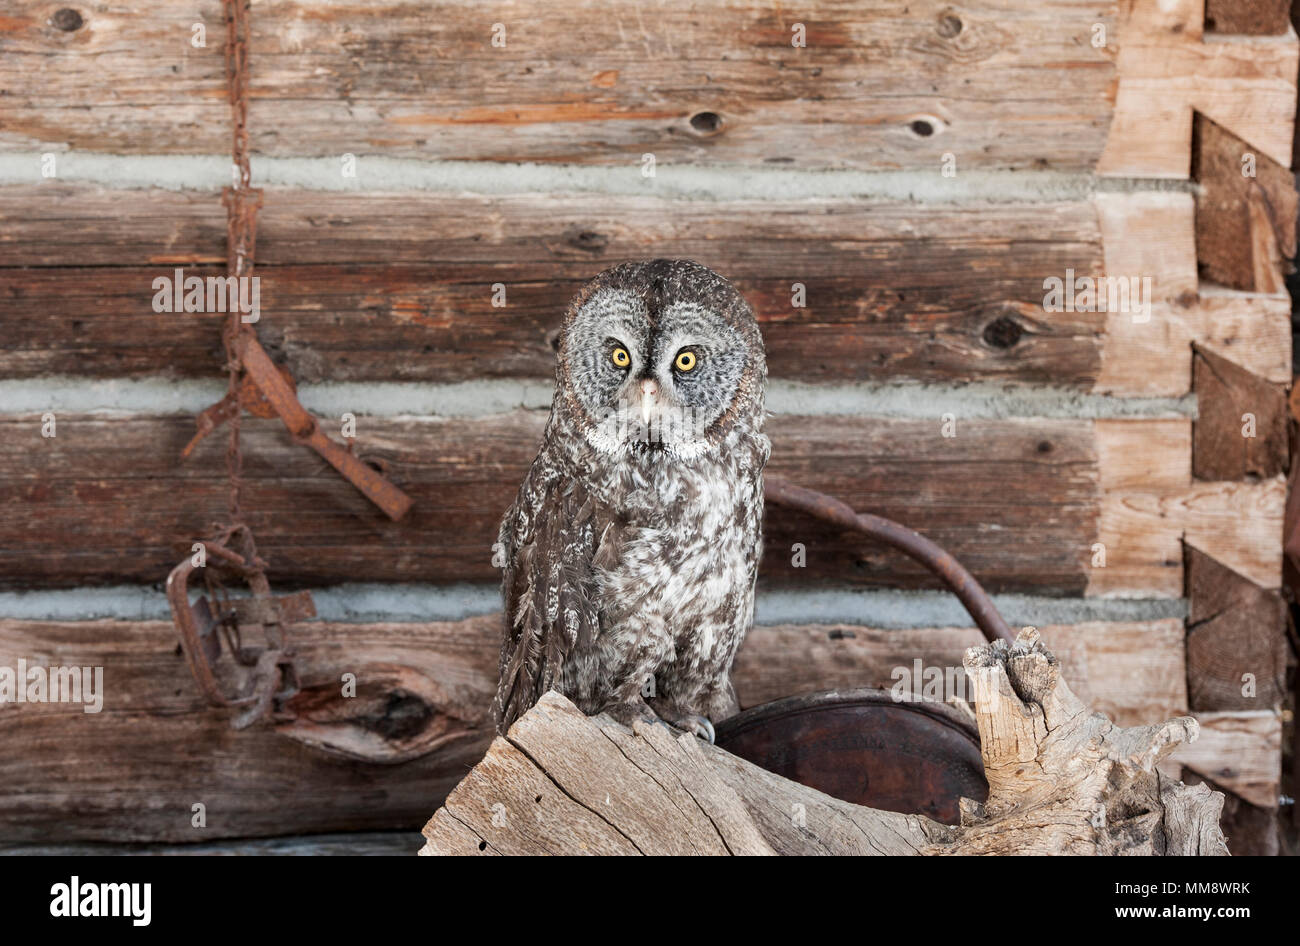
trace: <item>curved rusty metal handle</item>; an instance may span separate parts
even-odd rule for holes
[[[1013,643],[1014,635],[988,595],[970,573],[949,553],[932,541],[913,530],[891,520],[871,514],[859,514],[843,502],[825,494],[795,485],[777,477],[765,476],[763,482],[766,502],[800,510],[822,520],[880,541],[897,549],[924,566],[942,580],[958,598],[989,641],[1002,639]]]

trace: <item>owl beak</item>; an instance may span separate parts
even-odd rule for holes
[[[641,396],[640,411],[643,424],[649,424],[659,389],[657,382],[652,379],[643,379],[640,383]]]

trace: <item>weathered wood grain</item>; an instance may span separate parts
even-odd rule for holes
[[[500,631],[499,614],[457,622],[409,624],[342,624],[313,621],[294,627],[293,642],[307,695],[296,704],[316,717],[335,716],[336,742],[356,743],[358,733],[406,746],[422,733],[466,735],[433,745],[425,757],[393,764],[355,761],[322,752],[297,738],[298,726],[277,733],[269,729],[231,730],[225,713],[206,707],[178,649],[177,634],[168,621],[43,622],[0,620],[0,666],[14,667],[18,658],[48,666],[103,666],[106,691],[103,712],[86,715],[76,703],[0,705],[0,842],[135,841],[190,843],[314,831],[398,829],[418,826],[485,751],[492,737],[488,709],[495,686]],[[964,647],[980,642],[975,630],[954,628],[889,631],[855,626],[785,626],[755,628],[740,653],[734,677],[742,705],[833,687],[888,683],[892,666],[959,660]],[[1127,724],[1150,723],[1182,711],[1181,627],[1176,621],[1129,625],[1093,624],[1045,629],[1072,681]],[[358,674],[358,698],[341,699],[340,678],[345,672]],[[194,802],[207,805],[207,829],[190,826]]]
[[[1187,673],[1189,706],[1196,711],[1279,709],[1286,698],[1286,606],[1280,594],[1259,587],[1193,547],[1187,547],[1187,596],[1190,601],[1187,634]]]
[[[672,738],[661,726],[639,721],[626,728],[605,716],[587,717],[560,694],[551,690],[494,744],[494,753],[511,754],[527,773],[501,772],[493,753],[448,798],[445,808],[425,827],[426,855],[466,855],[521,848],[560,854],[599,853],[614,836],[633,846],[627,853],[776,854],[841,853],[883,855],[1022,854],[1179,855],[1228,853],[1217,822],[1223,796],[1168,780],[1155,766],[1179,744],[1196,739],[1197,723],[1187,716],[1129,730],[1088,709],[1072,692],[1031,628],[1009,652],[1005,641],[972,649],[964,661],[974,680],[982,759],[990,791],[986,803],[963,800],[960,827],[942,826],[923,817],[845,804],[763,771],[686,733]],[[552,785],[581,807],[574,813],[597,830],[574,832],[572,822],[540,807]],[[477,820],[478,843],[447,827],[470,818]],[[492,809],[500,815],[483,825],[482,811]]]
[[[639,177],[642,153],[654,153],[659,162],[932,169],[938,173],[943,153],[954,153],[963,167],[1091,168],[1102,148],[1111,110],[1108,88],[1115,73],[1113,48],[1092,46],[1094,22],[1115,36],[1115,3],[1051,0],[1033,6],[990,0],[954,7],[937,0],[881,7],[831,0],[801,13],[752,2],[702,6],[683,0],[568,5],[513,3],[489,10],[466,0],[417,5],[383,0],[324,5],[281,0],[254,6],[251,19],[251,144],[255,153],[282,155],[390,154],[436,158],[622,164]],[[212,0],[180,8],[163,0],[139,0],[129,8],[81,7],[82,25],[68,32],[54,27],[48,4],[25,4],[5,18],[0,37],[0,86],[8,91],[0,149],[74,149],[129,153],[224,153],[229,149],[220,4]],[[191,46],[194,23],[207,25],[206,48]],[[806,48],[791,46],[795,23],[806,26]],[[504,28],[504,47],[491,44],[497,23]]]
[[[588,718],[557,692],[550,691],[515,725],[507,738],[497,738],[487,756],[452,793],[423,829],[427,842],[421,855],[475,856],[480,854],[767,855],[778,853],[914,853],[932,837],[944,837],[948,830],[916,816],[862,809],[775,776],[721,750],[687,741],[696,737],[671,735],[660,726],[636,722],[630,730],[605,717]],[[818,831],[772,832],[769,825],[801,802]],[[869,834],[877,821],[886,828],[878,844]],[[551,749],[540,758],[532,756],[535,748]],[[456,828],[462,824],[473,833],[467,836]]]
[[[1090,386],[1098,375],[1104,314],[1043,311],[1045,277],[1100,271],[1101,249],[1096,216],[1088,202],[963,207],[869,201],[674,201],[643,197],[306,194],[273,190],[261,212],[257,256],[262,295],[261,339],[302,380],[454,380],[489,377],[551,377],[554,367],[553,341],[565,307],[583,281],[616,262],[655,255],[696,258],[732,279],[755,307],[764,331],[772,376],[805,380],[915,379],[945,381],[986,378]],[[224,220],[216,196],[168,192],[113,192],[69,185],[0,188],[4,262],[34,269],[0,269],[0,300],[6,305],[6,346],[0,353],[0,372],[20,378],[50,373],[111,377],[138,375],[215,376],[220,367],[220,313],[154,313],[152,281],[185,264],[187,276],[216,272],[190,266],[224,261]],[[506,306],[493,306],[495,283],[505,284]],[[802,284],[805,306],[794,306],[794,284]]]
[[[960,668],[964,651],[985,641],[975,628],[881,629],[845,625],[761,626],[750,633],[736,660],[734,675],[740,703],[746,707],[799,693],[873,685],[888,690],[904,681],[916,682],[913,662],[920,660],[924,668]],[[1182,621],[1172,619],[1133,623],[1090,622],[1074,625],[1046,625],[1039,629],[1080,699],[1124,726],[1150,723],[1188,711]]]
[[[1229,712],[1200,712],[1194,714],[1200,725],[1200,736],[1195,742],[1181,746],[1170,759],[1175,763],[1180,763],[1248,802],[1261,808],[1276,809],[1279,803],[1282,724],[1280,714],[1271,710]]]
[[[225,712],[207,707],[189,673],[174,630],[168,622],[42,623],[0,620],[0,665],[13,668],[20,657],[31,665],[104,667],[103,711],[89,714],[75,703],[5,704],[0,709],[0,838],[7,841],[48,843],[67,840],[200,842],[223,838],[350,830],[378,830],[418,826],[438,800],[480,759],[492,736],[489,708],[497,667],[499,618],[492,616],[454,624],[298,625],[293,636],[305,689],[299,703],[313,716],[328,699],[337,728],[403,746],[423,733],[429,752],[415,760],[382,765],[328,754],[266,728],[234,731]],[[343,673],[357,674],[358,697],[341,697]],[[206,805],[206,828],[192,828],[193,804]]]
[[[1099,508],[1096,448],[1092,422],[1077,420],[956,420],[956,436],[944,437],[942,420],[778,416],[771,419],[772,473],[837,496],[856,508],[903,521],[941,543],[992,590],[1082,591]],[[383,464],[391,480],[412,496],[416,505],[400,524],[388,522],[313,453],[293,443],[278,420],[244,420],[244,510],[276,586],[357,581],[496,581],[499,576],[491,561],[497,526],[538,446],[546,414],[537,410],[472,419],[358,418],[356,448],[362,458]],[[7,512],[0,524],[0,586],[18,588],[160,581],[216,519],[226,516],[225,436],[210,436],[184,464],[178,456],[194,430],[190,417],[68,415],[57,418],[57,437],[42,438],[40,416],[0,417],[0,497]],[[802,587],[848,582],[860,586],[937,587],[934,577],[902,556],[795,512],[773,509],[767,516],[763,580]],[[806,566],[796,567],[791,549],[796,542],[806,547]],[[339,434],[326,417],[327,433]]]
[[[1106,314],[1098,390],[1121,395],[1181,395],[1191,390],[1193,344],[1216,353],[1275,383],[1287,383],[1291,376],[1290,299],[1284,294],[1247,293],[1198,283],[1194,198],[1187,193],[1138,192],[1134,193],[1099,193],[1095,198],[1104,251],[1104,274],[1150,281],[1150,308],[1142,311],[1117,311]]]
[[[1206,30],[1224,34],[1277,35],[1286,33],[1290,23],[1290,0],[1205,0],[1204,26]]]
[[[1257,483],[1193,481],[1191,470],[1191,422],[1187,420],[1100,420],[1096,422],[1101,490],[1098,549],[1090,572],[1088,595],[1160,594],[1179,598],[1183,593],[1183,540],[1266,588],[1278,588],[1281,580],[1281,540],[1286,484],[1280,475]]]
[[[1220,824],[1232,856],[1277,856],[1279,852],[1279,828],[1283,815],[1276,809],[1264,808],[1251,804],[1209,779],[1190,769],[1181,769],[1181,780],[1190,785],[1205,783],[1211,790],[1221,791],[1224,795],[1224,807],[1220,819]]]
[[[1208,351],[1198,350],[1194,358],[1194,385],[1198,402],[1198,416],[1193,425],[1193,475],[1203,480],[1242,480],[1250,478],[1268,479],[1285,473],[1288,461],[1287,406],[1285,388],[1257,376],[1227,359]]]
[[[1296,256],[1297,189],[1290,169],[1258,151],[1208,118],[1197,114],[1193,126],[1191,175],[1196,182],[1196,243],[1198,268],[1204,279],[1235,289],[1271,293],[1285,293],[1284,262]]]
[[[1129,0],[1124,5],[1120,28],[1121,39],[1117,62],[1118,82],[1113,119],[1097,170],[1104,175],[1185,178],[1189,173],[1193,110],[1200,112],[1283,165],[1289,167],[1296,112],[1296,82],[1300,47],[1293,29],[1280,36],[1204,35],[1204,0]]]

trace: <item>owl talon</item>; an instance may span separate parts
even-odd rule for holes
[[[710,720],[702,716],[694,715],[683,718],[684,727],[686,731],[691,732],[711,745],[715,744],[716,735],[714,727]]]

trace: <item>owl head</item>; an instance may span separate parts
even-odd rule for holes
[[[601,273],[585,286],[570,305],[560,338],[556,396],[591,445],[604,452],[690,458],[720,447],[733,430],[761,430],[766,366],[763,343],[752,308],[726,279],[706,267],[689,260],[659,259],[622,264]]]

